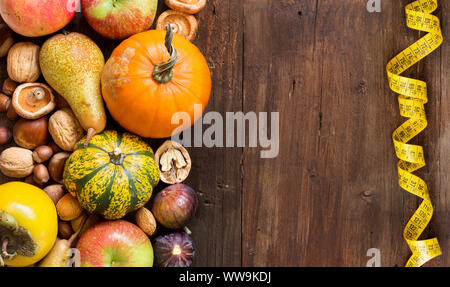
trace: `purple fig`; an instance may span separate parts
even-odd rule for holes
[[[171,229],[179,229],[185,226],[185,225],[194,215],[198,205],[198,200],[196,192],[188,186],[183,184],[176,184],[168,187],[156,195],[156,196],[153,202],[152,211],[153,214],[159,223],[165,227]]]

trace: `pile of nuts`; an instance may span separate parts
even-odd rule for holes
[[[81,206],[76,197],[66,191],[63,182],[63,175],[65,164],[75,146],[84,137],[84,131],[67,102],[47,85],[35,82],[40,78],[39,55],[40,47],[30,42],[13,44],[9,39],[0,47],[0,51],[4,52],[0,57],[8,55],[7,62],[8,78],[4,81],[0,95],[0,109],[13,124],[12,130],[5,126],[0,126],[0,144],[4,146],[14,140],[15,145],[4,149],[0,155],[0,172],[5,176],[16,179],[21,179],[44,190],[55,204],[59,219],[58,226],[58,236],[62,239],[67,239],[81,227],[80,233],[101,220],[98,215],[87,213]],[[168,140],[156,151],[155,156],[160,172],[162,181],[167,184],[174,184],[183,182],[188,176],[191,168],[191,159],[186,149],[178,143]],[[157,224],[155,218],[149,209],[142,207],[135,214],[136,222],[142,230],[150,236],[155,233]]]
[[[5,126],[0,126],[0,143],[3,147],[13,140],[15,145],[4,149],[0,155],[0,172],[5,176],[16,179],[21,179],[44,190],[55,204],[59,218],[59,238],[68,239],[79,227],[84,218],[89,217],[83,228],[87,228],[99,220],[98,216],[87,214],[80,205],[77,199],[66,191],[63,184],[63,173],[65,164],[77,142],[83,138],[84,131],[66,101],[45,84],[35,82],[40,78],[39,57],[39,46],[29,42],[13,44],[7,37],[8,42],[1,44],[1,56],[7,56],[7,69],[9,77],[2,83],[0,95],[0,112],[6,113],[6,117],[12,122],[12,130]]]

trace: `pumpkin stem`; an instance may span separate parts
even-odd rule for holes
[[[110,158],[111,162],[112,163],[116,165],[122,165],[126,155],[125,154],[121,152],[120,148],[117,148],[113,150],[115,151],[109,153]]]
[[[166,27],[167,31],[165,39],[165,45],[169,54],[170,54],[170,59],[166,62],[161,63],[155,65],[152,75],[155,81],[163,84],[168,82],[172,80],[173,74],[173,68],[178,60],[177,53],[176,49],[172,46],[173,35],[173,31],[169,22]]]

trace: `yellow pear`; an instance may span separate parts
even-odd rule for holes
[[[79,33],[69,33],[67,34],[57,34],[46,41],[43,45],[40,52],[40,65],[43,76],[49,85],[67,101],[82,126],[88,132],[86,145],[95,134],[104,130],[106,123],[106,116],[100,87],[102,71],[105,63],[104,57],[99,47],[88,37]]]

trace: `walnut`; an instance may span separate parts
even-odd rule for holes
[[[73,151],[76,144],[84,135],[83,129],[73,113],[69,108],[65,108],[56,112],[50,117],[49,124],[49,130],[52,137],[55,143],[62,149],[66,151]]]
[[[166,183],[169,184],[181,183],[186,179],[189,174],[191,167],[191,160],[189,155],[186,149],[179,143],[168,140],[158,149],[155,155],[156,162],[157,162],[160,170],[161,180]]]
[[[34,168],[34,164],[32,156],[32,151],[23,148],[15,147],[11,147],[3,151],[0,156],[0,171],[6,176],[16,178],[24,178],[32,174]]]
[[[20,42],[11,47],[8,53],[7,62],[7,71],[10,78],[16,82],[21,83],[32,83],[38,79],[41,73],[39,65],[39,55],[40,47],[37,45],[30,42]]]

